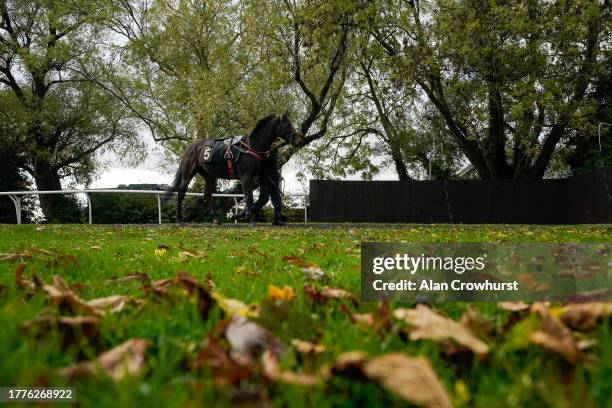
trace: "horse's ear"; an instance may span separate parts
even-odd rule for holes
[[[289,118],[289,112],[287,109],[283,114],[283,118]]]

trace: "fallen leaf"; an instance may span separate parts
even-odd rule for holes
[[[497,305],[502,309],[514,312],[527,310],[530,308],[529,304],[528,304],[524,302],[512,302],[508,301],[506,302],[498,302]]]
[[[320,280],[324,278],[326,275],[324,271],[320,268],[316,266],[311,265],[311,266],[301,268],[304,277],[308,279],[316,280]]]
[[[549,309],[541,303],[534,303],[531,308],[532,313],[537,314],[541,320],[541,328],[531,333],[529,337],[531,342],[546,348],[562,356],[565,360],[571,364],[575,364],[578,360],[584,357],[578,348],[576,340],[570,330],[556,317],[551,314]]]
[[[127,282],[138,281],[144,283],[150,282],[150,277],[145,273],[139,272],[134,273],[128,274],[122,277],[109,279],[104,282],[107,283],[123,283]]]
[[[134,376],[143,372],[146,367],[146,352],[150,343],[145,339],[133,338],[99,355],[95,361],[80,362],[57,370],[58,375],[67,380],[74,378],[91,375],[105,374],[116,380],[120,380],[127,376]]]
[[[443,408],[452,407],[450,399],[444,387],[427,359],[422,357],[410,358],[401,353],[391,353],[378,357],[370,357],[362,351],[353,351],[340,354],[328,369],[323,371],[323,379],[332,376],[342,376],[356,379],[377,381],[387,390],[396,394],[404,400],[412,404],[423,407],[436,407]]]
[[[439,342],[444,340],[451,339],[473,351],[475,353],[481,355],[488,353],[489,347],[482,341],[475,336],[470,330],[459,323],[453,320],[440,315],[430,309],[424,305],[420,304],[414,309],[396,309],[393,314],[396,318],[405,322],[410,326],[407,330],[412,340],[426,339]]]
[[[246,304],[239,300],[235,299],[227,298],[218,292],[213,292],[211,295],[216,302],[219,307],[224,313],[230,317],[234,315],[245,317],[257,317],[257,314],[249,308]]]
[[[232,359],[224,348],[216,341],[211,338],[207,338],[201,350],[197,356],[194,362],[193,368],[197,370],[205,369],[209,370],[217,384],[236,384],[252,375],[252,369],[248,366],[240,364]]]
[[[310,265],[302,258],[295,256],[282,256],[281,260],[293,265],[295,265],[301,267],[306,267]]]
[[[303,354],[318,354],[322,353],[327,350],[323,345],[297,339],[291,340],[291,345],[299,352]]]
[[[279,356],[283,354],[285,346],[266,329],[244,317],[234,315],[230,323],[225,330],[225,336],[230,344],[231,348],[230,354],[233,359],[239,363],[245,365],[253,364],[261,356],[265,350],[269,350]]]
[[[575,330],[584,331],[589,331],[594,329],[600,320],[611,315],[612,315],[612,302],[592,302],[588,303],[569,304],[562,307],[561,312],[561,319],[566,325]]]
[[[209,292],[209,288],[205,287],[202,283],[198,282],[184,271],[180,271],[177,277],[177,281],[182,284],[191,295],[196,295],[198,300],[198,309],[202,318],[207,321],[211,309],[214,304],[214,301]]]
[[[362,368],[368,378],[380,381],[381,385],[408,402],[422,407],[437,408],[443,408],[452,407],[450,399],[440,380],[427,359],[422,357],[410,358],[400,353],[391,353],[366,361]]]
[[[282,289],[274,285],[268,285],[268,295],[270,299],[276,300],[280,300],[285,301],[292,300],[295,296],[295,292],[292,287],[285,285]]]
[[[123,295],[113,295],[111,296],[94,299],[87,301],[86,304],[102,312],[107,311],[111,313],[116,313],[122,310],[125,306],[125,305],[135,301],[131,297]]]
[[[51,330],[56,329],[61,337],[62,349],[66,349],[71,346],[77,346],[81,347],[89,343],[99,341],[99,326],[100,322],[99,318],[92,316],[59,316],[41,316],[36,318],[22,322],[20,328],[34,335],[38,338],[42,338],[47,336]]]
[[[265,376],[275,381],[296,385],[305,386],[313,386],[318,384],[322,381],[318,376],[314,375],[289,371],[284,371],[279,368],[278,359],[275,353],[271,352],[270,350],[266,350],[263,354],[261,359],[262,363],[262,370]]]
[[[98,251],[103,249],[102,248],[101,246],[92,246],[91,245],[90,250],[94,251]]]
[[[356,297],[350,292],[344,289],[338,288],[329,287],[327,286],[319,290],[314,285],[310,284],[305,284],[303,288],[305,294],[316,302],[320,303],[324,303],[331,299],[336,300],[350,300],[353,304],[357,305],[358,301]]]

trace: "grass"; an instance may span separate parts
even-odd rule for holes
[[[0,261],[0,283],[4,288],[0,295],[0,386],[63,385],[54,369],[94,356],[132,337],[149,339],[148,371],[143,375],[117,382],[103,377],[77,379],[71,384],[77,387],[77,396],[81,406],[135,406],[236,405],[232,388],[213,382],[210,374],[195,372],[189,368],[204,339],[222,317],[216,308],[206,322],[200,318],[195,304],[187,297],[171,303],[155,302],[134,283],[104,283],[108,279],[142,271],[154,279],[170,278],[182,269],[202,282],[209,276],[222,296],[261,306],[261,322],[286,344],[295,338],[322,343],[328,350],[303,368],[313,370],[333,361],[341,351],[362,350],[376,356],[397,350],[410,356],[427,356],[455,406],[512,406],[519,407],[612,406],[612,335],[607,321],[587,335],[598,343],[590,350],[595,360],[570,366],[557,355],[535,345],[513,350],[503,347],[503,339],[493,346],[487,359],[470,358],[457,361],[447,356],[442,345],[429,341],[410,341],[401,335],[399,322],[387,333],[369,332],[353,324],[345,313],[341,313],[336,302],[315,306],[301,291],[306,281],[299,267],[281,260],[282,256],[298,256],[321,267],[329,278],[326,284],[359,293],[360,242],[367,241],[446,242],[612,242],[610,226],[410,226],[400,229],[364,228],[319,229],[315,228],[228,228],[153,226],[26,225],[22,226],[0,226],[0,253],[28,252],[32,247],[75,256],[77,262],[64,262],[38,255],[27,261],[26,276],[33,271],[49,283],[54,275],[60,275],[70,284],[79,284],[79,295],[86,300],[120,293],[145,300],[145,305],[102,317],[100,344],[62,350],[60,335],[54,330],[40,340],[20,329],[21,323],[51,309],[43,293],[29,297],[15,287],[15,263]],[[403,401],[374,383],[335,377],[323,386],[313,388],[251,380],[241,385],[243,394],[253,393],[276,406],[404,406]],[[297,298],[276,309],[267,299],[269,285],[294,287]],[[475,307],[501,328],[510,313],[490,303],[476,303]],[[439,303],[435,309],[457,321],[468,304],[461,303]],[[183,260],[177,256],[181,247],[196,249],[201,256]],[[298,368],[297,354],[290,353],[282,362],[283,367]],[[374,311],[377,305],[363,303],[351,309],[360,313]],[[154,252],[162,244],[170,248],[164,253]],[[255,403],[254,398],[246,399],[246,407]]]

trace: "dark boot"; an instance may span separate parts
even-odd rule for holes
[[[282,218],[280,214],[277,214],[275,213],[273,218],[272,225],[277,226],[282,226],[286,224],[282,221]]]

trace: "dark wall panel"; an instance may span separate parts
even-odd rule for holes
[[[314,180],[310,181],[310,217],[312,221],[329,222],[375,222],[434,223],[520,223],[541,224],[612,223],[612,167],[604,171],[599,170],[565,179],[550,179],[535,181],[503,180],[397,181],[348,181]]]

